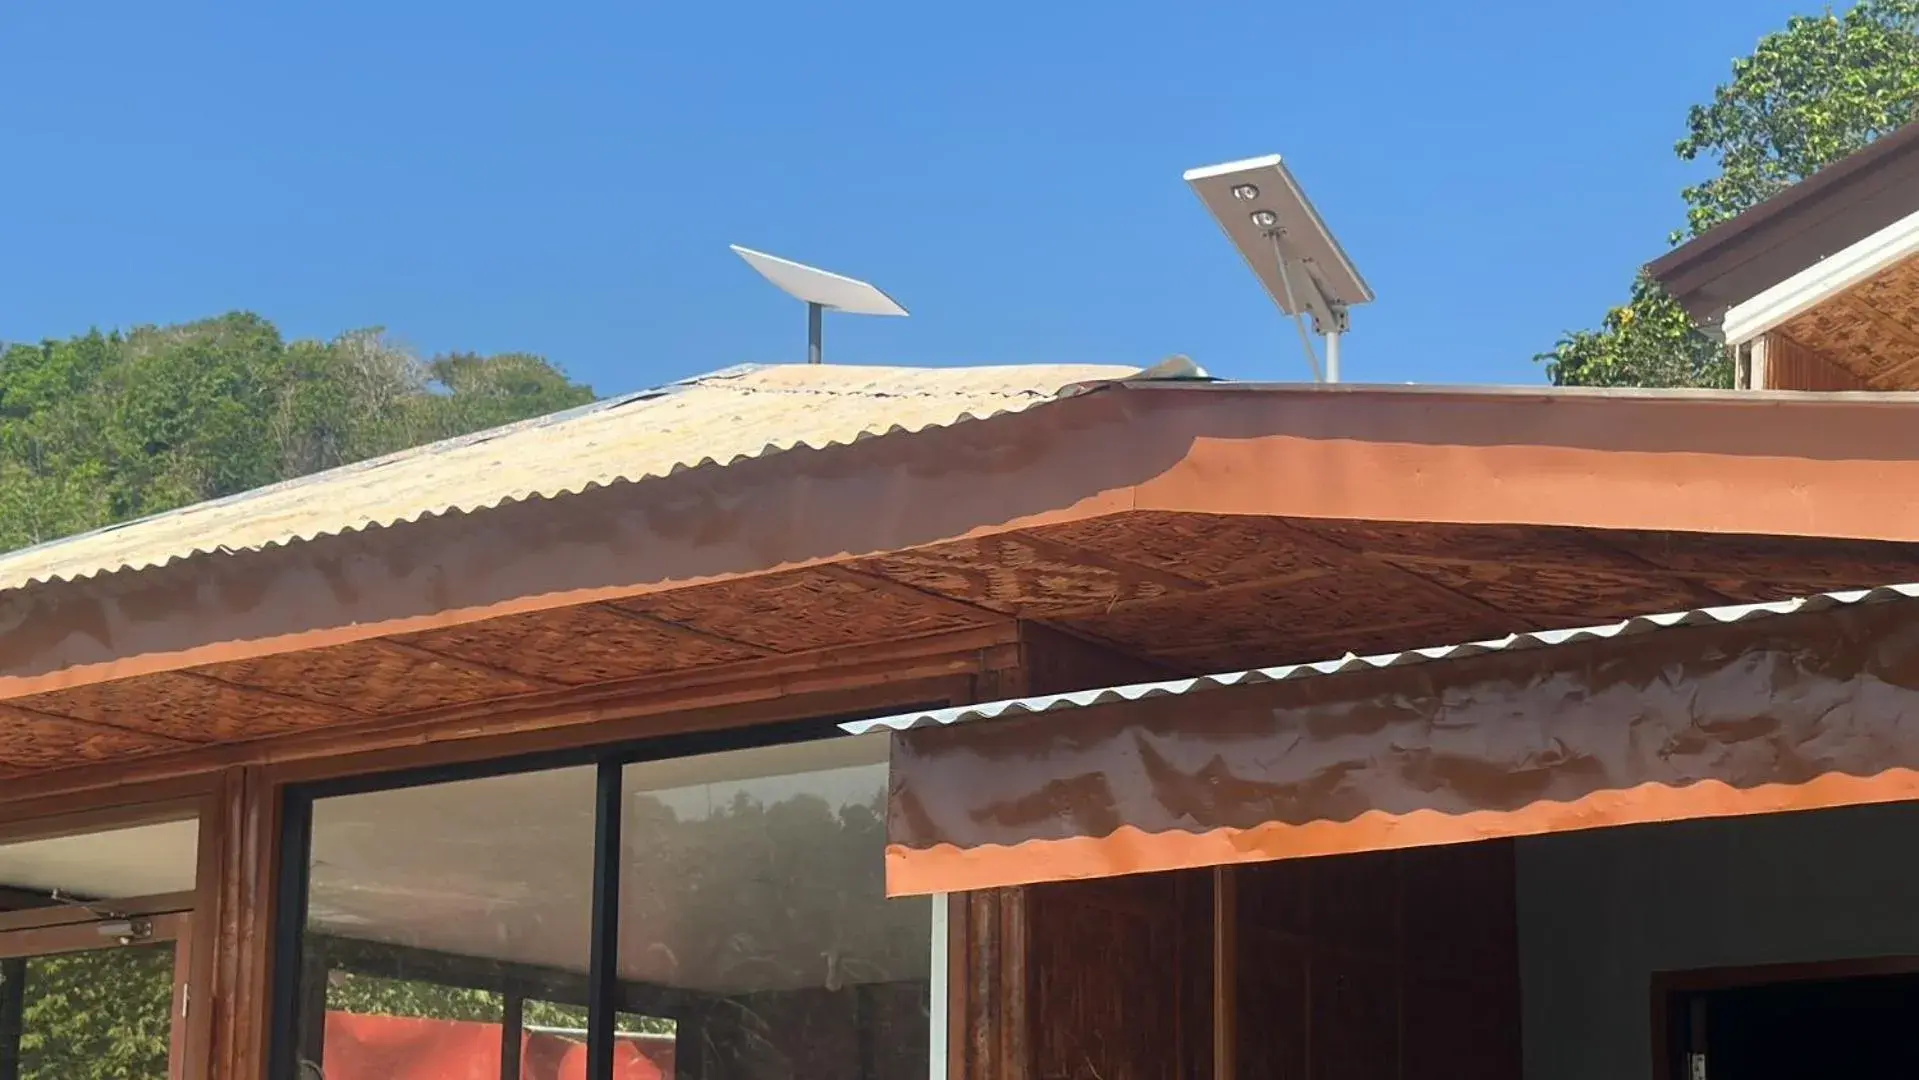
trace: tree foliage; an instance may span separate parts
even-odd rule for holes
[[[1713,176],[1683,190],[1688,221],[1668,239],[1678,243],[1732,217],[1919,116],[1919,0],[1862,0],[1845,12],[1793,17],[1782,30],[1763,37],[1752,55],[1734,60],[1731,80],[1716,89],[1711,102],[1690,109],[1686,134],[1674,151],[1686,161],[1705,159],[1717,166]],[[1627,302],[1611,310],[1598,329],[1571,332],[1537,359],[1545,363],[1549,379],[1556,385],[1730,387],[1732,367],[1724,353],[1657,284],[1641,274]]]
[[[0,551],[43,541],[589,401],[592,393],[537,356],[457,354],[422,360],[374,330],[347,333],[329,342],[285,341],[273,324],[255,315],[240,313],[174,326],[85,335],[0,349]]]

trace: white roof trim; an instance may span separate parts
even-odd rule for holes
[[[1919,600],[1919,584],[1895,584],[1867,590],[1840,591],[1781,601],[1724,606],[1637,617],[1605,625],[1515,634],[1498,639],[1362,657],[1350,654],[1341,659],[1254,669],[1158,682],[1122,685],[861,719],[838,725],[845,732],[854,736],[876,731],[900,731],[1170,696],[1416,664],[1451,661],[1486,654],[1555,647],[1690,627],[1713,626],[1868,604]]]
[[[1801,271],[1745,301],[1728,309],[1723,320],[1724,337],[1730,345],[1744,344],[1830,298],[1919,253],[1919,212],[1915,212]]]

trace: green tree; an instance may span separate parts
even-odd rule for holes
[[[437,440],[589,402],[593,394],[539,357],[518,353],[487,356],[465,353],[423,360],[373,330],[351,332],[327,342],[285,340],[271,323],[253,314],[237,313],[175,326],[141,328],[0,349],[0,551],[40,542]]]
[[[1764,37],[1752,55],[1734,61],[1731,80],[1716,89],[1711,102],[1690,109],[1686,136],[1674,146],[1681,159],[1713,161],[1714,175],[1683,190],[1688,222],[1668,238],[1675,244],[1732,217],[1919,116],[1919,0],[1862,0],[1845,12],[1793,17],[1784,29]],[[1611,310],[1598,329],[1570,332],[1539,359],[1555,385],[1730,387],[1732,370],[1723,348],[1706,336],[1658,285],[1641,274],[1627,302]]]

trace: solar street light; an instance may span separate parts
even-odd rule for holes
[[[871,283],[735,245],[730,248],[749,265],[781,290],[808,304],[808,363],[817,364],[823,360],[823,312],[831,310],[850,314],[905,317],[909,312]]]
[[[1349,327],[1349,308],[1375,299],[1372,292],[1326,226],[1278,154],[1189,170],[1183,175],[1283,312],[1294,318],[1315,377],[1331,383],[1340,380],[1340,340]],[[1323,374],[1304,322],[1310,316],[1313,330],[1327,339]]]

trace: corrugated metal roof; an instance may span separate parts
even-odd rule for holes
[[[706,467],[720,467],[801,447],[820,449],[896,432],[918,431],[1025,410],[1085,384],[1139,377],[1191,377],[1190,363],[1148,369],[1085,365],[1037,365],[935,369],[814,365],[740,367],[399,453],[96,531],[0,555],[0,590],[156,566],[203,553],[246,551],[541,497],[549,498]]]
[[[850,734],[940,726],[1110,704],[1414,664],[1450,661],[1485,654],[1567,645],[1585,641],[1611,639],[1690,626],[1720,625],[1853,605],[1919,599],[1919,584],[1901,584],[1860,591],[1838,592],[1779,602],[1707,608],[1669,614],[1643,616],[1601,626],[1517,634],[1493,640],[1362,657],[1352,655],[1336,660],[1246,670],[1184,679],[1092,689],[850,721],[839,726]]]

